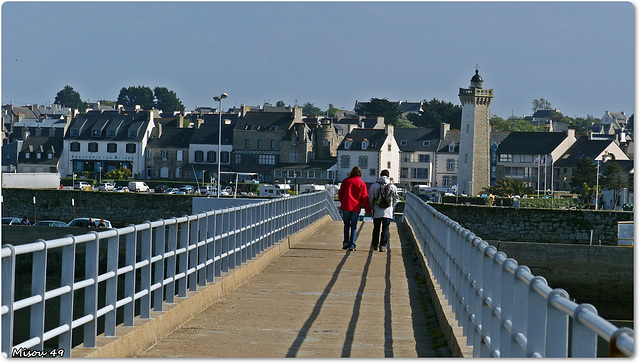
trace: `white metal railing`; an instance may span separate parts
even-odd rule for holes
[[[104,317],[104,336],[115,336],[117,309],[122,308],[124,326],[132,326],[138,305],[140,318],[149,318],[151,310],[162,311],[163,302],[174,303],[174,296],[186,297],[188,291],[193,291],[250,259],[287,236],[294,234],[326,215],[339,220],[339,212],[327,191],[277,199],[193,215],[150,222],[76,236],[69,235],[62,238],[16,246],[2,245],[2,336],[1,347],[3,357],[10,357],[14,354],[37,356],[44,354],[68,357],[71,351],[73,329],[82,327],[84,347],[96,347],[98,317]],[[16,300],[16,259],[26,259],[31,277],[31,291],[29,296]],[[45,330],[47,301],[59,298],[59,326]],[[16,325],[28,325],[28,340],[14,344],[14,329]],[[48,257],[54,254],[62,257],[58,272],[51,272],[53,264],[48,264]],[[29,309],[29,323],[15,321],[15,312]],[[84,298],[80,314],[74,304],[74,295],[82,290]],[[60,284],[47,290],[47,276],[60,276]],[[85,267],[78,274],[76,265],[83,258]]]
[[[550,288],[544,277],[532,275],[528,267],[518,263],[412,194],[407,193],[403,215],[413,229],[416,239],[421,246],[430,269],[451,307],[467,341],[466,345],[473,346],[473,357],[596,357],[597,341],[598,336],[609,343],[609,356],[632,356],[634,351],[634,332],[628,328],[618,328],[598,315],[596,308],[589,304],[577,304],[571,301],[566,291]]]

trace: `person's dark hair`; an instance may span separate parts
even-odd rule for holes
[[[380,176],[385,176],[389,177],[390,175],[389,171],[386,169],[385,169],[381,171]]]
[[[349,175],[349,178],[359,176],[363,175],[362,174],[361,168],[359,166],[355,166],[351,171]]]

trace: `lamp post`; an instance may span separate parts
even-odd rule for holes
[[[213,96],[214,101],[219,101],[219,117],[218,144],[217,163],[218,167],[217,182],[217,198],[221,197],[220,196],[220,187],[221,165],[221,157],[220,159],[221,151],[221,145],[222,123],[222,99],[228,97],[228,93],[223,93],[219,96]]]
[[[598,210],[599,190],[599,172],[600,160],[597,160],[597,164],[596,183],[596,195],[595,208],[596,212]],[[611,159],[611,154],[610,154],[605,151],[605,154],[602,155],[601,159],[604,163],[605,162]]]

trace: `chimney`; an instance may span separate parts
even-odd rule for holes
[[[179,114],[177,120],[178,125],[177,126],[178,128],[182,128],[184,123],[184,116],[181,114]]]
[[[250,106],[246,105],[242,105],[241,108],[241,116],[244,117],[250,110],[251,109]]]
[[[575,129],[567,129],[566,133],[567,137],[574,140],[576,139],[575,134]]]
[[[303,120],[302,109],[301,107],[294,107],[293,112],[293,114],[294,122]]]
[[[446,123],[441,123],[440,126],[440,139],[443,140],[447,137],[446,136],[447,133],[450,129],[450,124]]]
[[[388,124],[390,125],[385,125],[385,134],[388,135],[393,136],[394,134],[394,129],[393,125]]]

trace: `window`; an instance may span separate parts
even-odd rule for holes
[[[351,145],[351,141],[349,140],[345,140],[344,144],[344,148],[346,149],[350,149]]]
[[[183,159],[183,152],[182,150],[178,150],[177,153],[177,161],[182,161]]]
[[[263,141],[262,140],[258,140],[257,143],[257,149],[262,149],[263,143]]]
[[[402,158],[402,162],[412,162],[412,153],[402,153],[401,158]]]
[[[42,136],[42,130],[39,126],[38,128],[36,128],[35,132],[35,136],[39,137]]]
[[[430,163],[430,155],[426,154],[419,154],[419,162],[422,163]]]
[[[242,162],[242,155],[240,154],[235,154],[235,163],[237,164],[241,164]]]
[[[427,168],[414,168],[413,170],[413,174],[412,178],[423,179],[428,179],[429,177],[429,169]]]
[[[70,145],[70,150],[76,152],[80,151],[80,143],[78,142],[71,142]]]
[[[422,144],[424,146],[429,146],[430,142],[431,141],[423,141]]]
[[[56,135],[56,130],[54,128],[50,128],[49,131],[49,137],[55,137]]]
[[[136,153],[136,144],[134,143],[128,143],[126,146],[126,152],[129,153]]]
[[[370,176],[377,176],[377,170],[372,168],[373,169],[369,169],[369,172]]]
[[[116,130],[114,129],[109,129],[111,130],[107,130],[107,137],[115,137],[116,135]]]
[[[291,141],[292,145],[295,146],[297,145],[297,138],[293,137]]]
[[[350,164],[350,156],[346,155],[342,155],[341,157],[340,164],[341,168],[349,168]]]
[[[146,158],[147,160],[151,160],[152,156],[152,153],[150,149],[147,149],[145,155],[146,153]]]
[[[270,143],[270,148],[272,149],[276,149],[276,142],[275,140],[271,140]]]
[[[221,152],[221,163],[229,163],[229,152],[225,151]]]
[[[297,162],[297,151],[291,151],[290,154],[290,162]]]
[[[323,141],[323,145],[326,147],[327,146],[329,146],[329,141],[328,139],[324,139]]]
[[[136,130],[130,130],[128,134],[129,138],[137,138],[138,134],[138,131]]]
[[[401,140],[400,145],[407,145],[407,140]]]
[[[388,144],[388,151],[391,151],[392,149],[392,145],[390,144]]]
[[[275,155],[260,155],[259,157],[258,164],[265,165],[274,165],[276,164],[276,160]]]
[[[91,152],[98,152],[98,144],[94,142],[90,142],[89,144],[88,142],[88,151]]]
[[[166,167],[161,167],[160,172],[160,177],[163,178],[169,178],[169,168],[165,166]]]
[[[446,167],[447,171],[454,171],[455,167],[455,160],[453,159],[447,159],[446,163]]]
[[[366,156],[359,156],[358,159],[358,164],[361,168],[362,169],[367,169],[368,167],[368,157]]]
[[[48,153],[47,155],[47,159],[53,159],[53,153]]]
[[[466,127],[466,133],[469,133],[469,126],[470,126],[467,122]]]
[[[30,157],[30,152],[25,152],[25,159],[29,159]]]
[[[39,151],[36,155],[36,156],[37,159],[41,159],[42,155],[41,151],[40,153]]]
[[[79,136],[79,134],[80,130],[76,128],[72,129],[71,128],[70,135],[71,136]]]
[[[402,167],[400,173],[400,178],[401,178],[405,179],[409,177],[409,169],[405,167]]]
[[[207,154],[207,162],[210,163],[215,163],[216,161],[216,152],[214,151],[208,151]]]
[[[100,137],[101,135],[101,130],[97,129],[93,129],[95,130],[92,130],[92,136],[95,137]]]
[[[250,139],[245,139],[245,148],[250,148]]]
[[[450,176],[443,176],[443,186],[446,187],[451,187],[451,180]]]
[[[175,178],[180,179],[181,177],[181,170],[179,167],[175,169]]]
[[[448,152],[449,151],[451,153],[455,152],[455,145],[456,144],[453,143],[449,144]]]
[[[361,145],[361,149],[364,150],[366,150],[368,146],[368,142],[367,140],[363,140]]]
[[[307,177],[311,179],[316,178],[316,175],[315,170],[309,170],[307,176]]]
[[[468,163],[468,153],[465,153],[464,158],[464,163]]]
[[[204,158],[204,152],[199,150],[194,152],[194,161],[197,162],[203,162]]]
[[[161,160],[163,161],[167,161],[168,159],[167,152],[166,150],[162,150],[161,153]]]
[[[387,169],[391,169],[391,161],[388,161],[387,164]]]
[[[511,154],[500,154],[499,157],[499,161],[502,162],[512,162],[513,158],[513,155]]]
[[[277,130],[278,126],[276,125],[272,125],[269,129],[269,131],[273,131]]]
[[[107,152],[110,153],[116,153],[117,151],[117,144],[115,143],[108,143],[107,146]]]

